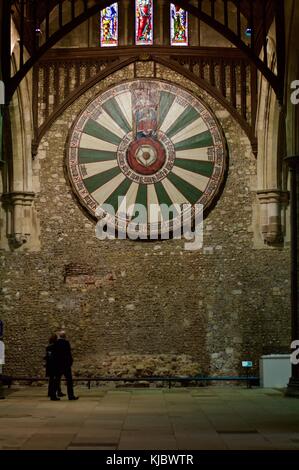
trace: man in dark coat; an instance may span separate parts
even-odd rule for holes
[[[58,368],[56,351],[57,339],[57,335],[55,334],[49,338],[49,343],[46,349],[45,362],[46,360],[46,375],[49,379],[48,390],[48,395],[52,401],[58,401],[59,399],[57,396],[59,381],[59,372]]]
[[[71,369],[73,362],[70,343],[66,338],[66,335],[64,331],[61,331],[58,336],[58,339],[55,345],[55,348],[59,373],[59,379],[63,376],[66,378],[67,386],[67,394],[69,400],[76,400],[79,398],[74,396],[73,386],[72,371]]]

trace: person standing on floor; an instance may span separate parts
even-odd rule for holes
[[[66,377],[67,387],[67,394],[69,400],[76,400],[79,398],[74,395],[73,387],[72,368],[73,360],[71,350],[70,342],[66,339],[66,335],[64,331],[61,331],[58,335],[58,339],[55,348],[57,356],[57,360],[59,375],[58,389],[60,389],[59,385],[62,376]],[[61,395],[61,390],[59,390]]]
[[[57,358],[56,349],[57,341],[58,339],[56,333],[49,338],[49,343],[46,349],[45,362],[46,360],[46,375],[49,379],[48,388],[48,397],[53,401],[57,401],[61,400],[57,396],[58,388],[59,374]]]

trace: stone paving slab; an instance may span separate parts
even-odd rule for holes
[[[70,444],[75,434],[68,434],[70,433],[65,434],[57,432],[56,434],[37,433],[30,437],[22,446],[22,450],[65,450]]]
[[[66,399],[53,403],[46,397],[46,387],[30,387],[17,390],[12,389],[6,400],[0,401],[0,450],[58,450],[62,449],[77,450],[299,450],[299,400],[284,397],[280,390],[246,389],[239,387],[209,387],[178,389],[137,389],[115,390],[91,389],[76,387],[76,394],[81,397],[77,402],[70,402]]]
[[[153,433],[146,434],[142,433],[136,433],[134,432],[131,436],[127,431],[122,434],[118,448],[118,450],[174,450],[178,450],[177,444],[176,440],[174,436],[164,435],[153,435]]]

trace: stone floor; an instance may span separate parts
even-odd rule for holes
[[[81,398],[77,401],[69,401],[64,398],[59,402],[52,402],[46,399],[46,387],[29,387],[12,390],[5,400],[0,400],[0,449],[45,450],[51,449],[86,450],[213,450],[299,450],[299,399],[285,398],[280,391],[263,389],[246,389],[239,387],[210,387],[162,389],[112,389],[76,387],[76,393]]]

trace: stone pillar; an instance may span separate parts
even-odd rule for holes
[[[11,224],[11,228],[9,236],[10,242],[12,248],[18,248],[26,244],[29,240],[31,234],[32,220],[32,207],[35,196],[35,193],[23,192],[16,192],[12,193],[6,194],[2,197],[4,198],[6,204],[10,206],[12,215]]]
[[[298,241],[299,231],[299,155],[295,156],[287,157],[286,161],[289,167],[291,176],[291,304],[292,326],[292,341],[299,340],[299,304],[298,300],[299,290],[299,245]],[[299,397],[299,365],[292,364],[292,376],[289,381],[288,387],[286,393],[287,396],[294,396]]]
[[[281,219],[281,210],[283,204],[287,204],[288,200],[288,193],[278,190],[265,190],[261,191],[258,191],[257,194],[261,207],[261,220],[260,222],[262,235],[265,243],[269,245],[275,245],[279,244],[283,242],[283,231]]]

